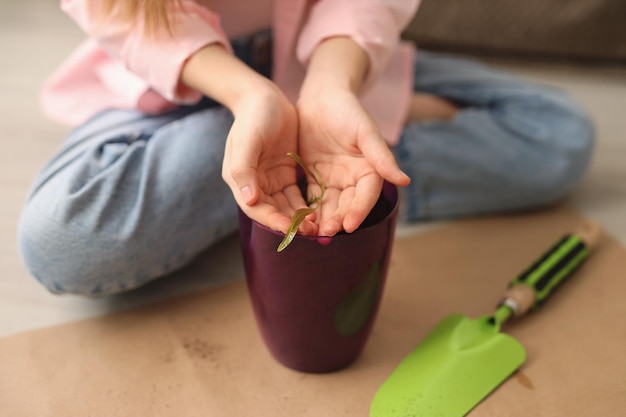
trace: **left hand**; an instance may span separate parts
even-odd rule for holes
[[[375,123],[361,104],[357,96],[351,90],[328,85],[313,91],[302,91],[297,106],[299,122],[299,152],[303,160],[310,169],[314,166],[319,172],[325,183],[326,190],[320,209],[317,213],[318,235],[332,236],[341,231],[352,232],[363,222],[375,204],[381,192],[383,179],[400,186],[408,185],[410,179],[399,168],[391,151],[381,136]],[[309,196],[319,195],[320,191],[314,180],[309,177]]]

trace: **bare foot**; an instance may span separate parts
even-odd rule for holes
[[[439,97],[433,95],[422,93],[414,93],[413,97],[412,97],[408,114],[406,120],[407,123],[424,121],[445,120],[450,120],[455,117],[460,108],[451,102]]]

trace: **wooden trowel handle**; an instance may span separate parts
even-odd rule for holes
[[[508,290],[500,306],[509,308],[515,316],[521,316],[533,307],[541,305],[558,287],[564,281],[587,259],[591,251],[596,245],[601,234],[601,228],[595,222],[587,222],[574,232],[566,235],[542,255],[539,259],[512,281]]]

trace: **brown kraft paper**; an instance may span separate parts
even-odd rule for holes
[[[398,364],[443,317],[456,312],[475,317],[490,313],[502,296],[509,281],[565,233],[575,229],[585,219],[566,208],[531,213],[459,221],[427,233],[396,239],[385,293],[373,333],[361,357],[348,369],[330,374],[304,374],[284,368],[270,356],[259,336],[243,280],[142,308],[70,324],[30,332],[0,339],[0,416],[13,417],[316,417],[368,417],[370,402],[377,389]],[[469,416],[527,417],[626,416],[626,278],[626,250],[606,234],[586,264],[539,310],[503,328],[526,348],[528,358],[523,366],[471,412]]]

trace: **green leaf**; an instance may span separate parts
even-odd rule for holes
[[[292,221],[288,230],[284,238],[278,247],[277,252],[281,252],[283,250],[291,243],[297,232],[300,225],[306,216],[314,212],[318,207],[314,207],[312,208],[303,208],[296,210],[292,217]]]
[[[290,152],[286,155],[290,157],[305,171],[305,174],[314,179],[316,183],[320,186],[321,192],[320,196],[315,196],[307,200],[307,205],[316,204],[312,207],[298,209],[294,212],[290,226],[284,238],[278,247],[276,252],[280,252],[283,250],[290,244],[297,233],[299,226],[304,220],[306,216],[314,212],[318,208],[322,201],[325,193],[325,185],[320,173],[314,166],[314,173],[309,170],[300,156],[295,153]]]

